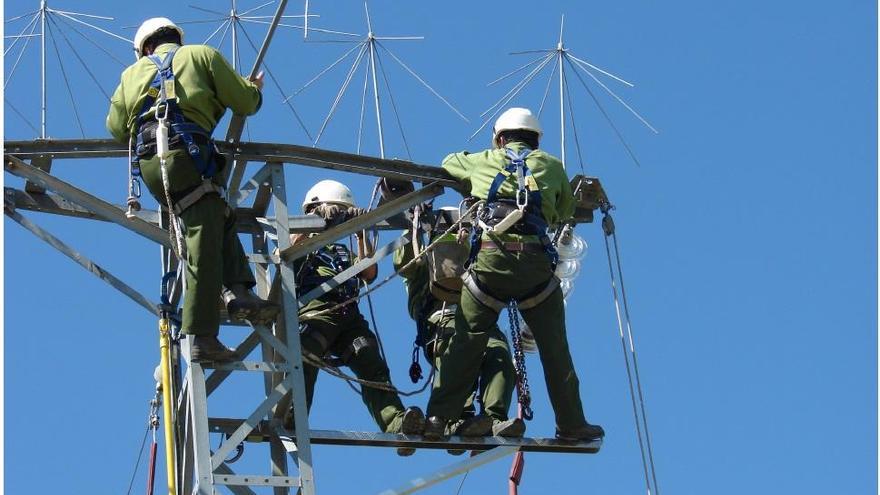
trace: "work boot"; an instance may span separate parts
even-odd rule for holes
[[[493,420],[492,431],[493,435],[496,436],[510,438],[520,438],[524,435],[526,427],[525,422],[519,418],[513,418],[505,421],[497,420],[498,419]]]
[[[425,416],[419,407],[409,407],[396,417],[388,427],[385,433],[399,433],[407,435],[421,435],[425,427]],[[397,447],[397,454],[400,456],[409,456],[414,454],[416,449],[409,447]]]
[[[558,440],[577,442],[587,442],[603,438],[605,434],[604,429],[598,425],[592,425],[587,423],[587,424],[577,428],[569,430],[557,430],[555,435]]]
[[[466,419],[456,424],[454,428],[450,431],[450,435],[455,435],[469,437],[475,437],[488,436],[492,433],[493,421],[491,417],[483,414],[480,414]]]
[[[444,418],[437,416],[430,416],[425,422],[423,436],[427,439],[436,440],[445,438],[448,435],[446,430],[448,421]]]
[[[274,321],[280,309],[278,305],[272,302],[264,300],[258,297],[253,291],[242,284],[234,284],[228,288],[224,288],[222,295],[230,318],[237,321],[246,320],[254,324],[264,324]]]
[[[221,362],[232,361],[237,359],[235,352],[220,342],[216,336],[194,336],[191,347],[191,360],[197,362],[206,361]]]

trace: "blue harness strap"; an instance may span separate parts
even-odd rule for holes
[[[558,261],[558,254],[547,233],[547,225],[543,218],[541,193],[526,163],[526,157],[533,151],[527,147],[518,153],[510,148],[505,148],[506,157],[511,161],[496,175],[491,184],[486,198],[487,206],[491,208],[504,199],[498,199],[498,192],[505,181],[513,175],[517,178],[516,202],[518,207],[524,204],[526,205],[522,222],[537,234],[540,241],[551,262],[551,267],[554,271]],[[470,253],[468,266],[475,260],[480,248],[482,229],[475,225],[471,238]],[[534,191],[528,184],[535,184]]]
[[[140,176],[139,156],[145,149],[144,137],[140,129],[144,121],[144,116],[155,104],[164,105],[164,110],[171,122],[170,127],[173,135],[177,135],[183,142],[188,153],[195,163],[200,175],[205,178],[212,178],[217,171],[215,162],[212,158],[210,148],[208,157],[203,155],[199,146],[194,140],[193,135],[201,135],[210,141],[210,134],[196,124],[185,119],[183,114],[178,107],[175,89],[175,78],[172,67],[173,60],[178,48],[174,48],[167,53],[163,59],[156,55],[150,55],[146,57],[158,68],[156,74],[148,89],[146,98],[139,112],[135,125],[137,136],[136,151],[133,155],[133,175]]]

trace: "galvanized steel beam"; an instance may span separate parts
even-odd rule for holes
[[[26,179],[46,189],[54,191],[62,197],[91,211],[103,218],[118,224],[148,239],[166,246],[171,246],[167,232],[139,218],[128,219],[123,211],[113,205],[79,189],[39,169],[24,162],[19,158],[6,154],[4,158],[4,166],[6,171],[12,174]]]

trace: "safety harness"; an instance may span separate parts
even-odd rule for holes
[[[332,279],[336,275],[351,267],[353,263],[350,250],[344,244],[334,243],[322,247],[307,256],[297,273],[297,286],[299,291],[304,294]],[[351,277],[321,298],[343,301],[356,296],[359,291],[359,283],[357,277]],[[320,268],[327,268],[333,275],[324,275],[320,274]]]
[[[558,261],[558,254],[547,232],[548,225],[543,217],[540,189],[525,160],[532,150],[524,147],[520,153],[505,147],[505,152],[509,162],[496,176],[490,186],[485,204],[477,213],[477,221],[471,237],[471,248],[468,265],[472,264],[481,248],[483,232],[500,234],[510,230],[514,233],[537,236],[554,269]],[[517,188],[515,199],[498,198],[498,192],[505,181],[514,174],[516,178]]]
[[[297,272],[297,286],[302,293],[306,293],[330,280],[336,275],[351,267],[353,262],[350,250],[343,244],[335,243],[324,246],[307,256],[302,265]],[[357,337],[336,357],[329,355],[323,355],[323,360],[332,366],[338,367],[346,364],[364,348],[377,346],[375,339],[364,337]],[[357,277],[352,277],[332,290],[321,298],[330,302],[340,302],[358,296],[360,285]],[[305,322],[301,328],[302,332],[321,344],[322,352],[326,353],[334,343],[318,331],[314,330]],[[333,275],[324,275],[320,273],[320,268],[325,268]],[[348,311],[348,305],[341,310]]]
[[[172,63],[178,48],[174,47],[163,58],[155,54],[146,56],[158,68],[137,117],[134,128],[137,134],[135,148],[131,161],[131,174],[133,178],[141,177],[140,161],[142,157],[160,154],[170,148],[183,146],[193,161],[203,179],[203,183],[175,199],[172,209],[177,216],[208,193],[216,193],[223,197],[224,189],[210,180],[217,172],[217,164],[210,133],[195,123],[187,119],[179,108]],[[147,119],[148,112],[155,104],[154,120]],[[200,145],[207,145],[208,153],[203,153]]]
[[[551,263],[551,271],[554,271],[558,261],[558,254],[547,231],[548,227],[543,217],[541,193],[537,182],[526,164],[526,158],[533,150],[524,147],[520,153],[505,147],[506,156],[510,161],[496,176],[490,186],[485,206],[478,211],[476,224],[471,235],[471,247],[468,267],[473,264],[481,247],[486,243],[481,239],[484,232],[499,234],[510,231],[520,234],[537,236]],[[522,310],[535,307],[549,297],[559,285],[559,279],[552,275],[548,281],[547,285],[521,299],[513,301],[505,301],[496,297],[479,282],[472,272],[468,271],[463,276],[463,284],[481,303],[499,312],[513,302]],[[498,192],[502,184],[512,175],[516,176],[517,188],[515,199],[498,199]]]

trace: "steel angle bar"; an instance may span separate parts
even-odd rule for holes
[[[36,156],[31,159],[30,164],[48,173],[51,173],[52,159],[44,155]],[[45,193],[46,190],[28,181],[25,186],[25,191],[29,193]]]
[[[441,194],[444,190],[436,183],[432,183],[424,187],[387,203],[365,214],[358,216],[339,225],[333,227],[321,234],[304,240],[296,245],[281,250],[281,257],[287,262],[303,256],[321,246],[370,227],[375,224],[407,209],[419,203],[424,202]]]
[[[250,362],[243,361],[239,362],[233,362],[218,364],[209,367],[217,370],[240,371],[269,372],[289,372],[290,368],[287,364],[283,363],[263,362]]]
[[[44,188],[55,192],[64,198],[83,207],[108,220],[118,224],[150,240],[166,246],[170,246],[168,234],[158,227],[138,218],[128,219],[123,211],[113,205],[46,173],[14,156],[5,155],[4,166],[6,171],[14,175],[27,179]]]
[[[302,495],[314,495],[316,490],[310,439],[308,438],[309,420],[305,396],[306,386],[303,372],[304,368],[299,333],[298,307],[296,302],[297,292],[293,267],[287,263],[281,263],[278,268],[281,290],[281,304],[283,319],[275,326],[278,331],[283,332],[287,344],[279,353],[292,369],[287,378],[291,384],[293,401],[292,405],[294,421],[305,433],[300,439],[298,451],[294,460],[299,470]],[[279,165],[273,167],[272,182],[273,206],[277,219],[276,223],[279,232],[288,232],[290,228],[288,212],[286,187],[283,167]],[[277,239],[278,250],[283,252],[290,247],[290,240],[288,235],[279,235]],[[286,397],[279,402],[276,412],[282,407],[289,407]]]
[[[357,263],[299,298],[298,303],[302,306],[334,289],[346,281],[367,268],[376,264],[382,259],[392,253],[398,248],[411,242],[410,237],[411,234],[407,233],[376,251],[371,257],[362,259]]]
[[[228,464],[224,462],[214,470],[214,477],[217,484],[223,484],[219,481],[222,476],[235,476],[235,474]],[[257,495],[255,492],[246,486],[233,485],[226,485],[228,490],[229,490],[235,495]],[[184,491],[185,494],[190,492]]]
[[[416,164],[405,160],[385,159],[323,149],[289,144],[244,142],[235,144],[225,143],[217,143],[222,151],[231,150],[238,159],[254,161],[261,160],[289,163],[344,171],[375,176],[420,181],[434,181],[446,186],[456,186],[456,182],[449,174],[439,167]]]
[[[235,205],[246,199],[251,193],[262,185],[266,184],[271,175],[271,168],[268,163],[262,167],[250,178],[246,182],[238,191],[237,196],[235,199]],[[230,195],[230,204],[233,198]]]
[[[289,347],[277,337],[267,328],[261,325],[255,325],[254,328],[261,339],[275,349],[275,351],[285,357]]]
[[[259,335],[255,332],[251,332],[251,334],[235,348],[236,356],[235,360],[242,360],[253,351],[260,342]],[[217,369],[209,375],[205,381],[205,385],[206,395],[210,395],[231,373],[231,371]]]
[[[23,141],[4,141],[4,153],[18,156],[23,155],[46,155],[52,158],[91,158],[128,157],[127,146],[112,139],[71,139],[67,140],[45,139]]]
[[[300,487],[300,482],[298,477],[277,476],[253,475],[235,475],[215,474],[214,479],[215,485],[225,485],[231,487],[236,485],[241,486],[261,486],[284,487]]]
[[[493,461],[503,458],[516,452],[518,448],[512,447],[500,447],[482,453],[463,461],[451,465],[424,476],[415,478],[396,488],[383,491],[380,495],[403,495],[410,494],[428,487],[445,480],[456,476]]]
[[[153,314],[158,316],[159,312],[158,307],[144,296],[128,285],[63,242],[15,211],[5,209],[4,213],[9,217],[54,248],[71,259],[84,268]]]
[[[4,187],[4,197],[5,201],[14,205],[16,209],[40,212],[65,216],[103,221],[109,221],[98,216],[91,211],[54,194],[42,193],[30,193],[9,187]],[[158,212],[151,210],[142,210],[134,213],[137,217],[151,224],[158,224]],[[124,206],[114,205],[121,211],[126,211]]]
[[[570,442],[547,438],[464,437],[452,436],[445,439],[427,439],[421,436],[387,433],[326,430],[310,430],[309,436],[312,444],[320,445],[387,447],[409,447],[421,449],[457,449],[481,451],[502,447],[512,447],[525,452],[588,454],[598,453],[602,446],[602,440],[583,442]],[[277,425],[270,421],[261,421],[248,437],[248,441],[263,441],[272,436],[279,435],[284,439],[296,440],[296,435],[288,431],[278,431]],[[212,417],[209,421],[210,432],[218,433],[231,433],[242,423],[241,419]]]
[[[217,145],[221,153],[233,156],[234,160],[263,161],[272,161],[296,164],[407,180],[426,181],[435,181],[445,186],[454,186],[457,182],[439,167],[418,164],[403,160],[385,159],[291,144],[247,142],[230,143],[217,141]],[[8,141],[4,143],[5,153],[25,157],[44,154],[54,158],[112,158],[127,157],[128,153],[126,146],[111,139],[92,139],[90,140],[54,140]]]
[[[191,429],[195,476],[194,483],[196,487],[192,495],[214,495],[212,470],[217,466],[212,466],[209,438],[207,406],[206,382],[204,372],[200,364],[196,362],[189,365],[187,375],[189,398],[189,425]],[[237,441],[235,444],[226,443],[225,445],[237,445]]]
[[[250,262],[260,264],[276,264],[280,262],[280,258],[279,257],[266,254],[246,254],[247,257]]]
[[[238,444],[242,442],[260,422],[260,418],[265,417],[279,400],[290,390],[292,382],[292,375],[274,388],[271,394],[265,398],[257,408],[226,440],[223,444],[211,457],[211,461],[212,469],[216,468]]]

